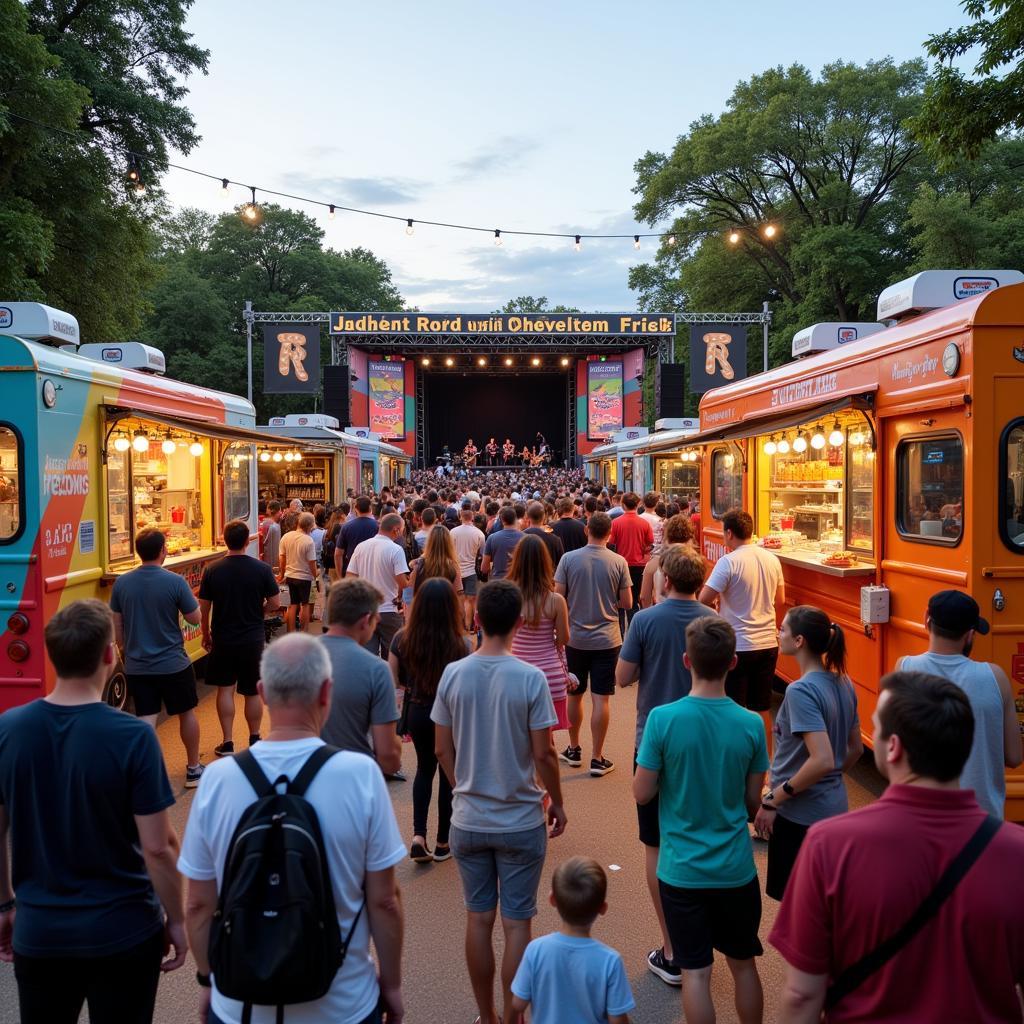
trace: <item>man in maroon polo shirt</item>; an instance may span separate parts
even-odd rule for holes
[[[625,559],[629,568],[633,599],[632,606],[625,612],[627,622],[631,622],[634,614],[639,608],[639,597],[644,569],[653,549],[654,537],[652,526],[638,514],[637,510],[641,500],[635,492],[627,492],[622,499],[624,513],[612,520],[611,542],[617,553]]]
[[[959,775],[972,747],[974,720],[967,697],[955,684],[926,673],[897,672],[884,676],[873,720],[875,763],[891,785],[874,805],[812,825],[800,852],[769,940],[789,963],[779,1018],[793,1024],[819,1022],[828,988],[844,971],[898,932],[935,888],[937,881],[987,818],[971,791],[959,789]],[[826,1011],[827,1022],[965,1021],[978,1022],[1020,1021],[1021,1009],[1016,987],[1024,975],[1024,830],[1004,823],[935,915],[891,959]]]

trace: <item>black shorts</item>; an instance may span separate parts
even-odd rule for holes
[[[289,593],[290,604],[301,606],[310,602],[310,597],[312,584],[312,580],[304,580],[300,579],[286,578],[285,581],[287,585]]]
[[[761,893],[757,876],[745,885],[734,888],[676,888],[659,880],[660,897],[673,950],[673,963],[683,970],[696,970],[708,967],[713,963],[713,951],[718,950],[728,957],[737,960],[747,960],[764,953],[758,935],[761,917]]]
[[[207,659],[205,681],[211,686],[226,687],[237,685],[238,694],[245,696],[255,696],[260,675],[260,663],[264,645],[262,640],[246,645],[219,645],[215,643]]]
[[[789,821],[776,811],[768,848],[767,872],[765,889],[766,894],[776,900],[781,901],[798,853],[802,845],[810,826]]]
[[[736,652],[737,666],[728,673],[725,683],[726,695],[745,708],[757,712],[769,711],[771,704],[771,697],[779,648],[774,647],[766,649]]]
[[[580,685],[576,690],[571,692],[571,696],[582,696],[589,686],[595,695],[609,696],[615,694],[615,671],[621,646],[600,650],[587,650],[566,646],[567,670],[578,677]]]
[[[135,712],[138,716],[158,715],[162,707],[166,707],[168,715],[178,715],[195,708],[198,703],[194,670],[191,664],[178,672],[166,674],[126,674],[129,695],[133,700]]]
[[[638,836],[641,843],[647,847],[660,848],[659,795],[656,793],[653,799],[646,804],[637,804]],[[635,749],[633,761],[633,774],[635,775],[637,766]]]

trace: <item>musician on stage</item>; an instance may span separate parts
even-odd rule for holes
[[[493,435],[485,446],[486,458],[486,464],[492,466],[497,463],[498,447],[497,443]]]
[[[524,445],[520,454],[522,465],[527,466],[531,465],[531,452],[529,447],[524,444]]]
[[[502,447],[503,463],[507,465],[512,463],[516,454],[515,444],[507,437]]]
[[[470,436],[463,450],[463,456],[467,467],[473,467],[476,463],[476,458],[479,452],[474,443]]]

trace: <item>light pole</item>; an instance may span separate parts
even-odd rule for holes
[[[253,399],[252,344],[252,334],[254,318],[251,300],[246,300],[243,316],[246,326],[247,364],[247,398],[251,404]]]

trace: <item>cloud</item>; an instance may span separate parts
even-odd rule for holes
[[[340,206],[380,206],[415,203],[426,189],[426,183],[410,179],[324,176],[293,174],[289,180],[289,186],[300,194],[325,202],[333,202]]]
[[[475,154],[453,164],[455,182],[463,182],[520,167],[525,163],[527,158],[539,148],[539,142],[526,136],[503,136],[486,145],[479,148]]]

